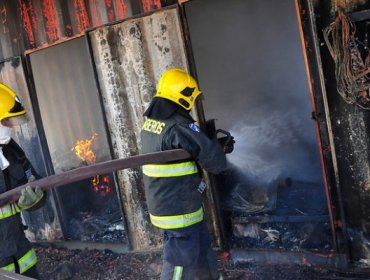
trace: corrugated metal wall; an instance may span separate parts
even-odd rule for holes
[[[127,18],[142,12],[148,12],[162,7],[160,0],[20,0],[16,1],[0,0],[0,60],[16,56],[23,54],[24,51],[41,47],[60,42],[76,35],[84,33],[86,29],[100,26]]]
[[[177,8],[168,9],[140,18],[131,19],[118,24],[104,27],[89,32],[105,111],[107,118],[115,158],[121,158],[138,154],[141,143],[140,134],[143,112],[148,105],[154,93],[156,84],[163,71],[172,67],[188,68],[185,52],[181,26]],[[137,170],[127,170],[119,173],[119,181],[131,237],[132,247],[138,250],[152,248],[159,245],[160,239],[149,222],[142,184],[141,173]]]
[[[147,12],[161,8],[161,1],[159,0],[141,0],[142,5],[144,13],[145,12]]]
[[[119,158],[138,154],[140,145],[139,133],[141,125],[143,111],[149,103],[155,89],[156,82],[165,69],[172,67],[188,68],[187,65],[180,21],[176,8],[169,9],[140,18],[133,18],[116,24],[106,25],[140,12],[147,12],[160,8],[164,5],[172,4],[177,1],[141,0],[71,0],[67,1],[57,0],[30,0],[10,1],[0,0],[0,60],[22,54],[26,51],[38,49],[57,44],[77,35],[83,35],[88,28],[103,26],[88,32],[91,41],[106,114],[115,158]],[[137,170],[129,170],[118,174],[128,225],[131,245],[134,250],[148,250],[160,245],[160,237],[149,223],[142,183],[141,173]],[[17,80],[11,83],[18,92],[23,81]],[[3,75],[9,75],[10,68],[6,68]],[[32,107],[29,102],[26,106]],[[25,95],[29,98],[28,91]]]

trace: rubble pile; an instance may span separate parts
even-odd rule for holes
[[[138,254],[134,253],[126,254],[118,254],[108,250],[98,251],[100,250],[81,250],[77,249],[71,250],[61,248],[40,246],[35,248],[39,261],[37,266],[42,280],[94,280],[109,280],[120,279],[124,280],[133,279],[159,279],[161,264],[160,255],[155,253]]]
[[[101,251],[97,250],[70,250],[62,248],[57,248],[53,246],[36,246],[36,251],[39,259],[38,268],[42,280],[140,280],[159,279],[161,268],[161,256],[159,252],[136,253],[118,254],[108,250]],[[223,273],[225,279],[269,280],[273,279],[278,280],[308,280],[333,279],[325,277],[335,277],[337,274],[326,269],[307,266],[287,265],[257,264],[241,264],[235,265],[230,261],[229,254],[225,252],[218,252],[218,259],[219,270]]]

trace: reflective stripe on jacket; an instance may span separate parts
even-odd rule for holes
[[[19,214],[20,211],[15,202],[1,206],[0,209],[0,260],[4,260],[8,258],[17,258],[21,255],[31,250],[31,245],[25,236],[24,229],[21,218]],[[40,177],[34,170],[30,162],[21,148],[17,144],[15,141],[11,140],[8,144],[2,146],[3,154],[9,162],[10,165],[4,170],[0,170],[0,193],[10,190],[27,183],[30,176]],[[27,269],[29,263],[28,258],[25,258],[23,268]],[[2,264],[11,270],[10,262],[7,264]],[[32,257],[33,253],[29,253]],[[32,265],[33,261],[30,262]]]
[[[217,173],[223,171],[226,167],[226,160],[222,149],[218,142],[211,140],[194,125],[194,121],[187,115],[175,113],[170,118],[163,120],[158,120],[146,118],[141,132],[142,144],[142,149],[141,153],[146,153],[162,151],[174,149],[184,149],[194,156],[194,160],[190,160],[172,162],[165,164],[152,164],[144,165],[142,169],[144,176],[145,193],[148,205],[151,221],[154,226],[164,229],[174,229],[187,227],[203,220],[202,197],[201,193],[197,189],[201,181],[198,163],[202,167],[211,172]]]
[[[20,209],[18,207],[15,203],[10,203],[12,204],[7,204],[1,207],[0,208],[0,219],[4,219],[13,215],[20,213]]]
[[[17,265],[19,268],[19,272],[22,274],[32,267],[37,263],[37,257],[35,252],[33,248],[27,252],[17,261]],[[11,263],[1,268],[0,269],[1,269],[6,271],[15,272],[15,267],[16,267],[14,262]]]
[[[146,176],[151,177],[173,177],[189,175],[193,174],[198,173],[198,168],[195,162],[193,161],[187,161],[189,162],[185,162],[173,164],[160,164],[154,165],[156,164],[144,165],[143,168],[143,172]]]
[[[32,248],[24,255],[18,261],[18,263],[20,271],[21,274],[25,272],[37,263],[37,257],[35,252],[33,248]]]
[[[13,263],[10,264],[3,267],[0,267],[0,269],[11,272],[15,272],[15,264]]]
[[[204,214],[203,212],[203,208],[200,208],[200,209],[192,213],[185,214],[181,215],[167,216],[155,216],[151,214],[150,213],[150,217],[152,224],[160,228],[165,229],[174,229],[187,227],[202,221],[203,219]]]

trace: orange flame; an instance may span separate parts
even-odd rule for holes
[[[100,193],[103,196],[107,195],[111,190],[110,184],[110,180],[109,176],[105,176],[95,175],[91,180],[92,185],[93,187],[93,191],[96,192]]]
[[[77,156],[79,158],[83,161],[87,162],[89,164],[94,164],[96,161],[96,157],[92,149],[93,140],[94,141],[98,134],[94,133],[90,139],[84,140],[77,140],[73,149],[72,149]],[[94,192],[96,192],[102,195],[103,196],[107,195],[111,190],[110,184],[110,180],[109,176],[107,176],[95,175],[91,180],[92,187]]]
[[[77,140],[73,149],[72,149],[77,156],[79,158],[83,161],[85,161],[89,164],[94,164],[96,161],[96,157],[91,147],[92,147],[93,142],[97,136],[96,132],[90,139],[84,140]]]

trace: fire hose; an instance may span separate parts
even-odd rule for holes
[[[188,159],[192,156],[185,150],[181,149],[177,149],[173,150],[150,153],[102,162],[92,165],[82,167],[67,171],[60,174],[53,175],[27,183],[4,193],[0,195],[0,207],[8,203],[17,201],[21,195],[21,191],[27,186],[35,187],[38,186],[43,190],[47,190],[72,183],[98,175],[106,174],[112,172],[129,168],[133,168],[141,166],[145,164],[165,163],[167,162]]]

